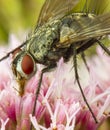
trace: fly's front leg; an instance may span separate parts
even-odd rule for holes
[[[50,65],[47,67],[43,69],[42,69],[40,77],[38,84],[38,85],[35,95],[36,95],[35,102],[32,115],[34,116],[35,114],[35,110],[37,103],[38,97],[40,90],[43,76],[44,73],[51,71],[51,69],[55,68],[56,66],[56,64],[51,64],[53,65]]]
[[[36,95],[35,100],[34,108],[33,109],[32,116],[36,115],[35,114],[35,111],[36,107],[39,94],[40,90],[43,77],[44,73],[51,71],[51,69],[55,68],[56,66],[56,64],[51,64],[53,65],[50,65],[47,67],[43,69],[42,69],[40,77],[38,84],[38,85],[35,95]],[[32,128],[32,123],[30,128],[31,130]]]
[[[74,44],[73,49],[73,59],[74,65],[75,77],[80,90],[83,98],[86,104],[94,119],[97,124],[98,122],[90,106],[89,105],[89,104],[85,96],[82,88],[80,83],[79,78],[77,67],[77,54],[76,50],[77,52],[76,47]]]

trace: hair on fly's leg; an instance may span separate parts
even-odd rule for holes
[[[81,92],[83,98],[88,108],[91,113],[91,114],[94,119],[97,124],[98,122],[89,104],[85,96],[82,88],[79,80],[79,76],[77,66],[77,54],[76,47],[74,44],[73,49],[73,60],[74,66],[75,78]]]

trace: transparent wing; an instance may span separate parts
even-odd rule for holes
[[[87,9],[89,13],[90,12],[93,13],[97,15],[102,14],[109,12],[110,12],[110,0],[89,0],[88,3]]]
[[[80,1],[78,0],[46,0],[41,10],[37,24],[40,25],[41,25],[51,19],[57,19],[63,16],[68,12],[74,8],[74,6]]]
[[[110,0],[80,0],[73,10],[74,14],[76,12],[82,12],[85,13],[83,12],[88,13],[92,13],[97,15],[105,13],[110,12]]]
[[[98,17],[95,19],[89,24],[84,28],[80,30],[79,29],[77,33],[76,31],[77,35],[75,36],[73,35],[69,36],[70,38],[76,40],[74,41],[85,40],[91,38],[100,37],[101,36],[110,34],[110,13],[103,15]],[[101,22],[97,22],[97,18],[98,20]]]
[[[110,13],[106,13],[108,14],[105,14],[98,16],[89,23],[87,24],[86,22],[86,26],[85,26],[81,28],[77,28],[79,29],[74,32],[76,33],[73,33],[66,35],[65,41],[64,39],[63,42],[60,42],[59,46],[63,47],[64,46],[68,44],[72,44],[72,43],[84,40],[88,40],[92,38],[100,37],[105,35],[109,35],[110,33]]]
[[[73,43],[76,42],[84,40],[88,40],[92,38],[100,37],[101,36],[110,34],[110,0],[80,0],[73,10],[73,13],[88,13],[86,14],[91,13],[96,15],[96,17],[95,18],[88,22],[82,23],[80,19],[79,20],[78,22],[84,26],[79,26],[77,30],[73,31],[73,33],[66,33],[61,39],[60,43],[57,45],[60,47],[64,47],[68,46]],[[69,30],[68,32],[70,32]]]

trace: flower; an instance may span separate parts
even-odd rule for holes
[[[81,67],[79,73],[81,85],[83,88],[84,93],[87,100],[95,116],[98,121],[98,125],[94,120],[84,100],[75,80],[74,73],[72,67],[73,65],[70,61],[67,65],[64,62],[62,57],[57,64],[57,68],[50,72],[45,73],[43,77],[42,83],[35,111],[35,115],[32,115],[33,108],[35,103],[35,93],[37,89],[38,84],[41,72],[41,71],[44,66],[40,65],[37,65],[38,69],[37,73],[28,81],[24,89],[24,95],[21,97],[18,93],[18,85],[12,73],[11,68],[11,57],[0,63],[0,130],[30,130],[31,124],[34,129],[39,130],[96,130],[109,115],[110,109],[110,79],[109,74],[110,70],[109,65],[110,67],[110,57],[104,54],[102,49],[98,47],[97,51],[98,55],[92,58],[87,60],[88,67],[90,68],[88,72],[86,68],[81,62]],[[3,52],[6,48],[2,48]],[[10,43],[15,43],[14,41]],[[12,44],[10,48],[13,46]]]

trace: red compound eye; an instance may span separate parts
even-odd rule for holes
[[[21,64],[22,69],[25,74],[31,74],[33,72],[34,68],[34,63],[31,57],[32,56],[30,56],[26,54],[23,58]]]

